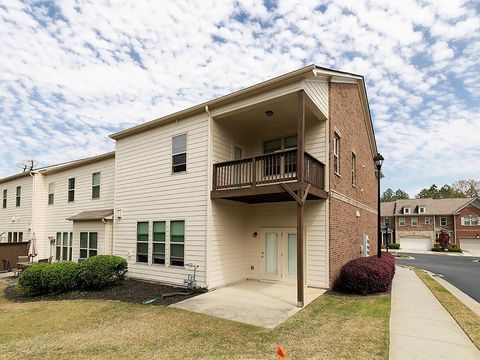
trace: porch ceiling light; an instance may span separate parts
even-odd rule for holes
[[[265,110],[265,114],[269,117],[272,117],[274,113],[272,110],[268,110],[266,112]]]

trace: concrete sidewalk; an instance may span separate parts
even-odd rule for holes
[[[390,324],[390,360],[439,359],[480,360],[480,352],[471,341],[460,327],[425,285],[411,269],[397,267],[392,289],[392,298]]]

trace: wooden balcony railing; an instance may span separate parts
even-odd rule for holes
[[[225,189],[246,188],[250,187],[255,188],[256,186],[277,183],[293,181],[297,180],[297,149],[292,149],[243,159],[224,162],[214,164],[213,169],[213,191]],[[305,152],[304,181],[320,189],[324,189],[324,164]]]

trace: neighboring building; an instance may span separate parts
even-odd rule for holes
[[[55,211],[47,211],[42,221],[42,238],[72,233],[72,260],[81,257],[82,247],[77,245],[83,232],[100,232],[96,226],[105,221],[105,234],[113,232],[113,246],[105,239],[104,252],[125,257],[129,263],[129,276],[181,285],[191,270],[189,263],[198,266],[197,279],[199,285],[214,288],[249,279],[297,284],[300,304],[304,286],[329,288],[337,278],[342,265],[359,256],[376,253],[376,174],[373,158],[377,152],[363,76],[325,69],[312,65],[205,103],[111,135],[116,141],[114,167],[108,160],[100,170],[84,164],[78,175],[68,173],[76,168],[43,170],[43,202],[48,203],[48,183],[54,183],[55,195],[60,191],[62,206]],[[89,181],[76,178],[90,176],[97,171],[102,171],[101,184],[115,190],[105,201],[93,201],[84,195],[79,206],[68,206],[69,179],[75,176],[75,191],[89,188]],[[114,209],[111,217],[105,213],[97,211]],[[95,224],[88,221],[92,215],[96,220]],[[111,175],[104,181],[104,171]],[[74,220],[71,226],[64,218]],[[44,254],[53,254],[53,247]]]
[[[480,198],[430,199],[413,199],[382,203],[381,208],[383,235],[382,241],[385,245],[387,236],[390,242],[399,243],[402,250],[429,250],[438,238],[441,230],[450,236],[450,242],[459,244],[464,251],[480,251]],[[385,229],[385,223],[389,225],[386,233]]]

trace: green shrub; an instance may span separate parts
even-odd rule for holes
[[[450,243],[449,251],[452,252],[462,252],[462,251],[459,245],[455,243],[451,244]]]
[[[431,249],[431,251],[436,252],[441,252],[443,251],[441,245],[439,243],[435,243]]]
[[[98,255],[86,259],[78,264],[78,276],[80,280],[80,286],[85,289],[101,289],[112,284],[117,281],[123,279],[128,267],[127,261],[122,257],[110,255]]]
[[[398,243],[391,243],[393,244],[389,244],[388,247],[390,249],[400,249],[400,244]]]
[[[19,286],[25,293],[33,295],[42,294],[63,292],[75,289],[79,285],[79,280],[77,276],[78,264],[69,261],[51,264],[36,264],[25,270],[20,274],[18,281]]]

